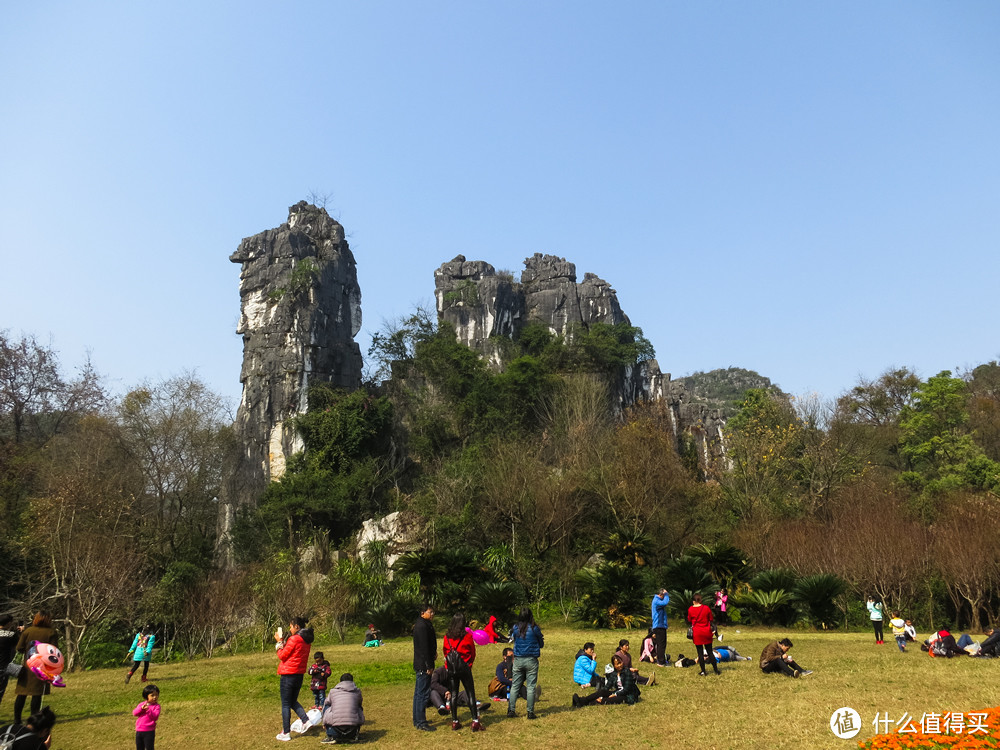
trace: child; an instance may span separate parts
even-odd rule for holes
[[[315,662],[310,668],[308,672],[311,678],[310,688],[314,695],[314,707],[319,709],[323,706],[327,687],[327,681],[331,674],[331,666],[327,660],[325,660],[323,652],[316,651],[314,655]]]
[[[900,652],[905,652],[906,634],[906,621],[900,618],[898,612],[893,611],[890,623],[894,637]]]
[[[158,701],[159,695],[159,688],[154,684],[149,684],[144,687],[142,694],[144,701],[138,704],[132,714],[137,717],[135,726],[136,732],[136,750],[154,750],[156,724],[161,712],[161,707]]]
[[[905,619],[905,625],[904,632],[906,641],[916,642],[916,631],[911,619]]]

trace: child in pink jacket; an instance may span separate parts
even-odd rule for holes
[[[136,722],[136,750],[154,750],[156,724],[161,712],[161,707],[158,701],[159,695],[159,688],[153,684],[148,684],[142,691],[143,700],[133,711],[133,715],[137,717]]]

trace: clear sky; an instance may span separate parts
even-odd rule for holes
[[[626,313],[654,344],[661,368],[675,376],[732,365],[758,370],[790,393],[834,396],[891,366],[913,366],[922,377],[998,358],[997,291],[1000,250],[1000,2],[984,1],[689,2],[322,2],[134,2],[5,2],[0,9],[0,328],[50,341],[70,370],[89,353],[116,390],[194,370],[215,390],[238,401],[242,342],[237,334],[239,266],[227,260],[242,238],[283,223],[289,206],[311,193],[329,194],[328,210],[344,224],[357,260],[363,310],[362,351],[382,322],[433,300],[433,270],[459,253],[516,272],[533,252],[557,254],[611,282]]]

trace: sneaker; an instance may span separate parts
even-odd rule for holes
[[[802,676],[805,676],[813,674],[813,670],[804,670],[800,672]]]
[[[507,710],[507,718],[515,718],[516,716],[515,712],[511,710]]]
[[[335,744],[337,743],[337,739],[333,737],[326,737],[321,740],[320,739],[321,744]]]
[[[456,731],[461,728],[461,723],[457,720],[453,720],[451,726],[452,730]]]
[[[792,676],[795,678],[799,678],[802,674],[800,670],[794,670]]]
[[[490,703],[483,703],[477,701],[477,711],[481,712],[489,710],[492,707]]]
[[[132,676],[131,672],[127,672],[124,680],[125,684],[129,683]]]
[[[141,682],[145,683],[146,681],[147,683],[147,677],[146,675],[142,675],[141,678]]]
[[[484,728],[478,719],[472,722],[471,729],[472,732],[477,732],[484,731]]]
[[[287,733],[280,733],[276,735],[276,740],[281,741],[291,741],[291,736]]]
[[[578,694],[573,694],[572,699],[572,708],[576,708],[580,706],[580,698]]]
[[[534,713],[530,711],[528,712],[527,713],[527,719],[532,720],[534,720],[538,718],[535,713]]]
[[[703,671],[698,672],[698,676],[707,676],[707,673]]]
[[[448,708],[444,705],[442,705],[438,707],[438,711],[439,715],[444,716],[448,714],[449,712]]]
[[[425,723],[417,726],[416,729],[420,731],[433,732],[437,731],[437,728]]]

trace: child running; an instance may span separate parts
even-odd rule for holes
[[[890,623],[892,628],[892,632],[900,652],[905,652],[906,636],[906,622],[899,615],[898,611],[893,611]]]
[[[158,701],[159,697],[159,688],[154,684],[147,684],[142,691],[143,702],[139,703],[132,713],[137,717],[135,726],[136,734],[136,750],[154,750],[156,724],[161,712],[161,707]]]

